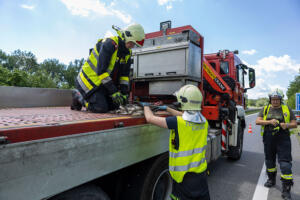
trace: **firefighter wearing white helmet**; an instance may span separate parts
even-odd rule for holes
[[[118,36],[114,36],[107,38],[99,39],[94,48],[90,50],[90,54],[87,60],[82,67],[76,79],[76,83],[77,90],[74,90],[72,95],[73,99],[71,107],[72,110],[81,110],[82,106],[85,106],[88,110],[93,112],[104,113],[117,108],[122,104],[122,105],[126,104],[129,93],[129,79],[132,49],[135,46],[142,47],[145,36],[143,27],[139,24],[133,24],[122,30],[114,26],[113,29],[117,32]]]
[[[175,97],[176,95],[177,100],[181,105],[181,110],[187,110],[200,111],[201,109],[201,104],[203,99],[202,94],[198,88],[199,87],[197,87],[193,85],[186,85],[181,88],[180,89],[179,91],[175,92]]]
[[[256,124],[262,126],[261,134],[263,137],[265,160],[267,171],[268,179],[266,183],[265,182],[265,187],[273,187],[276,183],[277,168],[276,167],[276,156],[277,154],[279,165],[280,165],[282,186],[282,198],[288,200],[292,199],[291,198],[290,190],[293,183],[292,167],[291,144],[290,133],[289,128],[297,128],[296,118],[291,109],[287,105],[283,104],[283,100],[284,96],[283,92],[279,89],[275,89],[269,93],[269,102],[260,112],[256,120]]]
[[[283,92],[281,91],[283,90],[281,90],[277,88],[277,89],[274,90],[270,92],[268,96],[269,96],[269,103],[271,103],[271,99],[273,98],[277,98],[280,99],[280,103],[282,103],[284,96]]]
[[[199,199],[208,200],[210,199],[206,175],[207,163],[205,157],[207,141],[208,123],[205,118],[201,113],[201,106],[203,98],[200,89],[193,85],[186,85],[179,89],[175,94],[177,100],[181,107],[182,112],[165,106],[159,106],[157,110],[162,110],[166,111],[173,116],[167,117],[162,117],[154,115],[149,106],[150,104],[146,102],[139,102],[144,108],[144,113],[147,122],[161,127],[170,129],[169,154],[169,171],[173,180],[173,187],[171,197],[171,199]]]
[[[143,27],[139,24],[133,24],[129,26],[123,31],[123,32],[126,44],[128,42],[132,42],[134,43],[139,47],[143,46],[144,42],[144,40],[145,36]]]

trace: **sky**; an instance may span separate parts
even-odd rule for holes
[[[300,0],[294,0],[111,0],[0,0],[0,49],[10,54],[15,50],[30,51],[36,56],[39,63],[49,58],[55,58],[66,64],[76,59],[87,58],[90,49],[94,46],[98,39],[115,34],[111,26],[115,25],[124,28],[133,23],[140,23],[144,28],[146,33],[158,31],[160,22],[170,20],[172,21],[172,27],[191,25],[204,37],[204,53],[214,53],[222,49],[239,50],[239,56],[244,63],[256,70],[256,88],[247,91],[248,98],[255,99],[262,97],[266,97],[269,91],[276,88],[282,89],[285,93],[290,82],[299,74],[300,64]]]

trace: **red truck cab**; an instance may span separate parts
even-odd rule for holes
[[[255,87],[255,73],[254,69],[250,68],[243,63],[237,55],[238,51],[232,52],[228,50],[221,50],[217,53],[209,54],[204,55],[205,58],[214,69],[228,85],[232,91],[232,99],[236,104],[241,106],[246,107],[245,102],[245,94],[247,89]],[[249,79],[249,84],[245,82],[245,78],[248,73]],[[212,104],[211,99],[209,99],[209,103]],[[246,88],[248,84],[250,88]]]

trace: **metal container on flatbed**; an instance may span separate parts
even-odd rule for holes
[[[165,95],[172,94],[182,86],[186,84],[191,84],[198,85],[201,79],[202,74],[201,73],[202,53],[199,44],[199,37],[192,31],[183,31],[182,33],[147,39],[145,41],[145,46],[141,49],[136,48],[133,52],[133,64],[134,70],[133,79],[136,81],[149,81],[149,95]]]

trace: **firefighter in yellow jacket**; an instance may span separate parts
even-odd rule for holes
[[[139,47],[143,46],[145,36],[143,27],[139,24],[133,24],[122,30],[113,26],[119,35],[103,39],[99,39],[96,45],[90,52],[90,54],[87,60],[82,67],[76,79],[76,86],[78,90],[74,90],[72,96],[73,98],[71,108],[73,110],[81,110],[82,106],[84,106],[90,111],[99,113],[103,113],[117,108],[122,104],[126,104],[129,93],[129,79],[131,60],[131,50],[135,45]]]
[[[276,89],[269,94],[269,104],[262,109],[258,115],[256,122],[257,125],[262,125],[262,133],[264,146],[265,158],[265,162],[267,170],[268,179],[266,183],[265,182],[265,187],[273,187],[276,183],[276,176],[277,172],[276,163],[276,154],[279,162],[281,172],[282,190],[282,198],[286,200],[290,200],[291,196],[290,191],[293,184],[292,167],[291,142],[289,128],[297,128],[296,118],[292,111],[288,106],[283,104],[283,98],[284,96],[282,90]]]
[[[172,109],[166,106],[158,106],[159,110],[165,110],[174,116],[166,117],[161,117],[153,115],[153,114],[149,107],[149,103],[142,102],[141,105],[144,106],[144,112],[147,122],[163,128],[167,128],[171,130],[170,134],[169,149],[169,171],[173,181],[173,187],[171,197],[174,200],[210,200],[206,174],[207,164],[205,156],[207,143],[208,123],[205,118],[201,113],[202,95],[198,87],[191,85],[185,85],[177,92],[175,94],[179,103],[180,103],[182,112]]]

